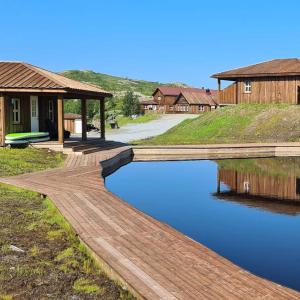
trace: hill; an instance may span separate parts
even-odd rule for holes
[[[223,143],[269,142],[300,141],[300,107],[295,105],[238,105],[231,107],[227,107],[218,109],[212,112],[207,112],[195,119],[187,120],[183,122],[161,135],[148,140],[138,141],[139,144],[200,144]]]
[[[121,77],[114,76],[95,72],[91,71],[70,70],[66,71],[60,73],[69,78],[84,82],[91,83],[100,87],[115,94],[115,96],[123,95],[126,91],[131,90],[138,94],[142,96],[151,96],[157,86],[188,86],[182,83],[164,83],[156,82],[141,80],[137,80]]]

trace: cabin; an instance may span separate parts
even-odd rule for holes
[[[51,138],[60,144],[64,143],[65,136],[64,123],[64,101],[68,99],[79,99],[81,103],[82,127],[82,140],[87,140],[87,130],[86,109],[87,100],[95,100],[100,102],[101,138],[105,139],[105,97],[113,97],[111,94],[93,85],[84,83],[69,79],[63,76],[23,62],[0,62],[0,145],[5,147],[5,136],[10,133],[33,132],[38,132],[42,131],[50,133]]]
[[[80,114],[69,113],[65,113],[64,116],[64,129],[68,131],[72,134],[77,134],[82,133],[82,118]]]
[[[206,89],[191,90],[187,90],[183,89],[176,99],[174,103],[173,108],[174,113],[184,113],[197,114],[210,111],[216,109],[218,105],[216,99],[217,95],[217,91]]]
[[[157,112],[159,107],[158,103],[154,100],[150,99],[149,101],[148,99],[146,100],[141,101],[141,111],[144,112]]]
[[[213,109],[217,108],[217,92],[213,90],[194,88],[172,87],[162,86],[164,87],[158,87],[153,94],[153,99],[158,105],[158,111],[162,113],[194,113],[196,114]],[[184,93],[184,95],[181,94]]]
[[[291,104],[300,104],[300,60],[297,58],[292,58],[290,59],[277,59],[248,66],[223,72],[212,75],[211,77],[218,79],[218,97],[220,105],[229,105],[245,103],[270,104],[286,103]],[[222,90],[221,85],[221,80],[232,81],[231,84]]]

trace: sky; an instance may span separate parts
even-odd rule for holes
[[[0,60],[11,61],[24,61],[54,71],[60,71],[74,69],[87,70],[136,79],[166,82],[183,82],[196,87],[217,88],[216,80],[209,78],[212,74],[230,69],[276,58],[300,57],[300,1],[292,0],[279,1],[261,0],[245,1],[157,0],[44,0],[0,0],[1,18]]]

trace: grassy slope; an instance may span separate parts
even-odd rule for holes
[[[27,191],[0,183],[0,299],[40,299],[44,298],[63,299],[134,299],[131,295],[117,284],[109,279],[98,267],[72,229],[49,199],[42,200],[37,193]],[[43,150],[27,149],[19,149],[9,150],[0,150],[0,176],[6,176],[61,166],[65,156]],[[16,246],[25,251],[24,253],[12,251],[10,245]]]
[[[120,77],[90,71],[68,70],[70,71],[65,71],[61,73],[63,75],[69,78],[97,85],[102,88],[108,91],[117,92],[115,93],[121,92],[125,92],[129,90],[133,90],[135,92],[140,93],[144,95],[151,96],[153,92],[157,86],[168,85],[178,86],[179,85],[185,85],[183,84],[175,84],[173,83],[165,84],[158,82],[154,82],[142,80],[136,80]]]
[[[300,109],[298,106],[286,105],[237,105],[237,106],[222,108],[212,112],[205,113],[197,118],[192,120],[187,120],[178,125],[161,135],[148,140],[138,141],[139,144],[189,144],[232,143],[255,142],[293,141],[300,141]]]

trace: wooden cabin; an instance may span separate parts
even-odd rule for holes
[[[165,86],[163,87],[158,87],[153,94],[153,99],[158,105],[158,111],[162,113],[195,113],[195,114],[210,110],[217,106],[217,95],[216,91],[210,90],[194,88],[170,87]]]
[[[197,114],[213,110],[217,108],[217,100],[216,102],[217,91],[206,89],[201,89],[187,90],[183,89],[179,95],[174,103],[173,108],[173,113],[184,113]]]
[[[64,129],[68,131],[72,134],[77,134],[82,133],[82,118],[80,114],[69,113],[65,113],[64,116]]]
[[[141,111],[144,112],[157,112],[159,107],[158,103],[154,100],[149,99],[141,101]]]
[[[57,139],[59,143],[63,144],[64,140],[64,99],[81,99],[82,131],[82,139],[86,140],[87,136],[86,123],[86,105],[87,99],[91,99],[100,101],[101,137],[105,138],[105,129],[104,102],[106,97],[112,97],[111,94],[93,85],[88,84],[69,79],[63,76],[37,67],[24,62],[0,62],[0,145],[5,147],[5,137],[7,133],[30,132],[47,131],[57,132],[51,137]]]
[[[274,104],[281,103],[296,104],[300,104],[300,60],[296,58],[290,59],[277,59],[219,73],[212,75],[212,78],[218,78],[218,97],[220,105],[225,105],[245,103]],[[222,90],[221,85],[222,80],[232,81],[232,84]]]

